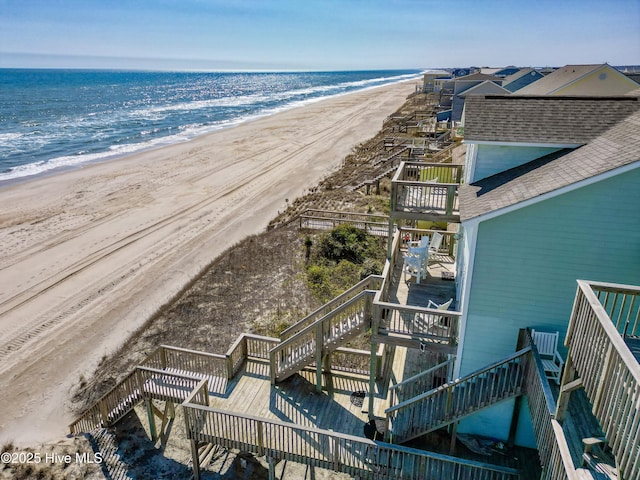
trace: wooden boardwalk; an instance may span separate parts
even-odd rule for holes
[[[251,415],[267,419],[291,422],[304,426],[325,429],[356,436],[362,436],[364,427],[368,420],[366,413],[362,413],[362,406],[356,406],[350,400],[352,392],[368,392],[368,377],[357,375],[335,372],[326,378],[329,388],[320,393],[315,390],[316,380],[315,372],[305,370],[275,385],[270,384],[269,362],[250,359],[246,362],[242,370],[231,380],[227,383],[224,391],[210,392],[210,407],[234,413]]]

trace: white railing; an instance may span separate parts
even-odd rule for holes
[[[621,333],[637,335],[637,312],[634,319],[634,309],[623,306],[637,305],[636,299],[640,294],[640,287],[583,281],[579,280],[576,297],[565,343],[568,347],[570,360],[582,380],[585,391],[593,406],[593,413],[602,426],[607,442],[615,456],[622,478],[640,478],[640,365],[627,346]]]

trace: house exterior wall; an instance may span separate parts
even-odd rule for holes
[[[561,339],[565,337],[577,286],[576,279],[633,284],[640,282],[640,217],[637,209],[640,204],[640,168],[631,171],[497,217],[479,223],[472,267],[473,271],[468,303],[464,317],[464,332],[458,370],[462,376],[507,356],[515,351],[518,329],[526,327],[560,332]],[[508,437],[512,402],[505,402],[461,421],[459,431],[490,436],[504,440]],[[519,426],[518,444],[532,446],[531,426],[525,423]],[[567,358],[564,346],[560,345],[559,351]]]
[[[623,95],[635,89],[639,88],[639,85],[621,73],[612,68],[605,66],[576,81],[551,93],[555,96],[566,95],[590,95],[592,96],[603,95],[607,96],[612,95]]]
[[[473,172],[470,179],[470,183],[523,164],[559,150],[561,148],[506,145],[477,144],[474,165],[465,165],[465,169],[469,168]]]

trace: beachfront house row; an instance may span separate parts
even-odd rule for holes
[[[429,70],[423,73],[423,82],[422,93],[437,93],[441,91],[443,84],[451,79],[451,73],[447,71],[443,70]]]
[[[550,95],[554,96],[573,95],[605,96],[612,95],[623,95],[639,87],[637,83],[616,69],[606,64],[597,65],[567,65],[516,91],[518,95]]]
[[[459,188],[460,227],[457,264],[457,301],[462,314],[455,377],[463,376],[514,352],[520,328],[560,333],[564,339],[571,314],[577,279],[639,285],[640,281],[640,115],[638,97],[557,97],[471,96],[466,103],[465,142],[467,146],[464,183]],[[509,437],[515,401],[510,400],[472,415],[461,422],[458,431],[505,439]],[[521,408],[515,439],[518,445],[537,447],[526,408]],[[566,357],[566,350],[560,345],[560,353]]]

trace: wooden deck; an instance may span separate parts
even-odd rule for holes
[[[417,285],[415,277],[410,277],[402,272],[402,261],[396,262],[390,277],[391,282],[388,293],[388,301],[402,305],[421,307],[427,307],[430,300],[440,305],[454,297],[454,302],[450,308],[455,311],[455,300],[456,290],[454,281],[442,279],[442,272],[455,273],[455,261],[453,257],[448,255],[440,255],[437,262],[429,263],[427,278]],[[391,385],[396,384],[444,361],[446,357],[439,353],[426,350],[422,351],[418,349],[398,346],[393,353],[392,374],[390,381]]]
[[[250,359],[233,379],[227,382],[224,389],[210,392],[210,399],[209,403],[211,407],[235,413],[251,415],[268,419],[295,423],[304,426],[325,429],[356,436],[363,436],[364,426],[368,420],[366,413],[362,413],[362,405],[358,406],[351,402],[351,393],[356,392],[368,392],[368,377],[351,374],[347,375],[337,372],[324,376],[329,388],[320,393],[315,390],[316,382],[315,372],[305,370],[275,385],[271,385],[269,373],[269,362]]]

